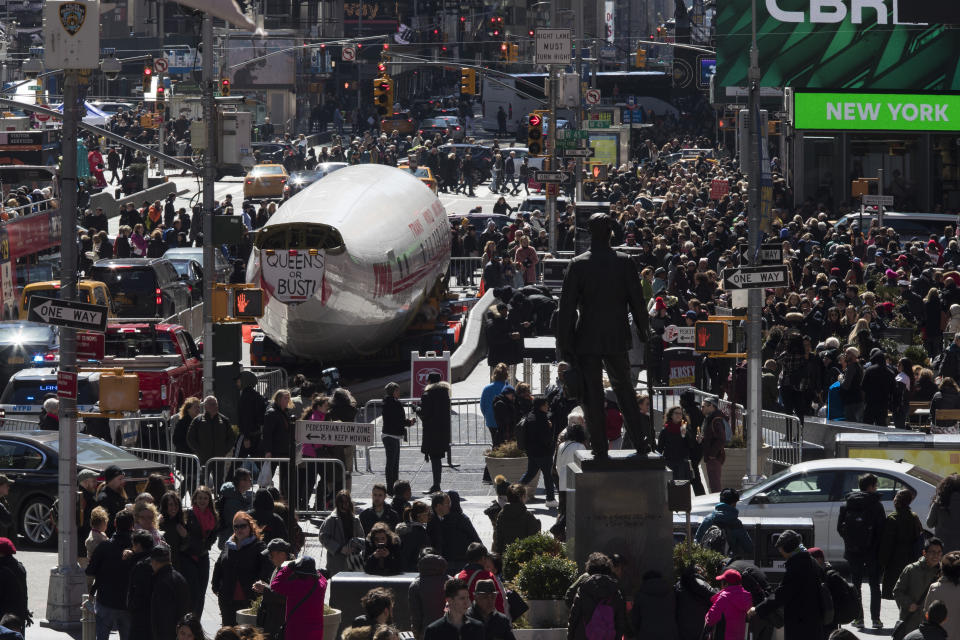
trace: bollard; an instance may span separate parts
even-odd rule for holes
[[[95,599],[88,594],[84,594],[82,601],[81,621],[82,627],[82,640],[96,640]]]
[[[546,394],[550,383],[550,364],[541,364],[540,370],[540,374],[541,394]]]

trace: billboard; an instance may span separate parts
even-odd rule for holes
[[[795,92],[794,97],[794,127],[801,130],[929,131],[956,132],[960,127],[960,96],[946,94],[828,93]]]
[[[828,89],[930,91],[960,90],[960,30],[934,24],[914,24],[898,18],[897,3],[911,0],[880,0],[867,3],[848,0],[766,0],[757,2],[757,33],[762,86]],[[746,87],[751,37],[751,0],[726,0],[718,3],[717,36],[717,81],[721,87]]]
[[[235,37],[230,38],[225,57],[225,62],[230,71],[225,75],[231,79],[233,90],[291,89],[295,84],[296,60],[294,54],[297,45],[293,39],[274,38],[258,39],[248,39]],[[231,68],[242,63],[248,63],[235,69]]]

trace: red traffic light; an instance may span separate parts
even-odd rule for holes
[[[152,75],[153,71],[151,67],[145,67],[143,73],[148,76],[151,75]]]
[[[156,93],[159,97],[160,96],[164,95],[165,91],[165,90],[163,86],[158,86],[157,89]]]
[[[465,22],[466,20],[467,19],[463,16],[460,17],[460,22]]]
[[[534,127],[539,127],[542,123],[542,117],[538,114],[531,114],[529,117],[529,126]]]
[[[528,36],[532,37],[535,35],[535,31],[533,29],[529,29],[531,30],[528,30]]]
[[[221,82],[222,86],[227,87],[231,86],[230,85],[230,83],[229,79],[223,79]]]
[[[386,67],[385,64],[381,63],[379,63],[378,66],[378,71],[382,73],[386,71]]]
[[[386,50],[388,50],[390,47],[389,43],[384,43],[383,45],[383,49]]]

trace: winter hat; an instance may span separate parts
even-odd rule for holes
[[[655,298],[655,310],[658,311],[668,309],[662,297],[659,296]]]
[[[94,479],[98,477],[98,473],[91,469],[82,469],[78,474],[78,482],[82,483],[84,481],[92,478]]]
[[[685,317],[690,318],[695,320],[697,318],[697,314],[694,310],[689,310],[685,313]]]
[[[888,269],[885,271],[885,275],[888,279],[893,280],[897,280],[898,276],[898,275],[895,271],[891,269]]]
[[[781,549],[787,553],[791,553],[797,549],[802,543],[802,538],[797,532],[788,529],[781,533],[777,539],[775,545],[776,549]]]
[[[110,482],[114,478],[118,476],[123,475],[123,472],[118,465],[110,465],[104,470],[103,475],[105,482]]]

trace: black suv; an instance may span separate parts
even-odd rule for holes
[[[90,270],[88,277],[104,282],[110,290],[117,311],[117,316],[123,318],[167,318],[191,307],[192,298],[189,285],[180,278],[175,268],[169,260],[161,258],[128,258],[124,259],[108,259],[97,261]]]

